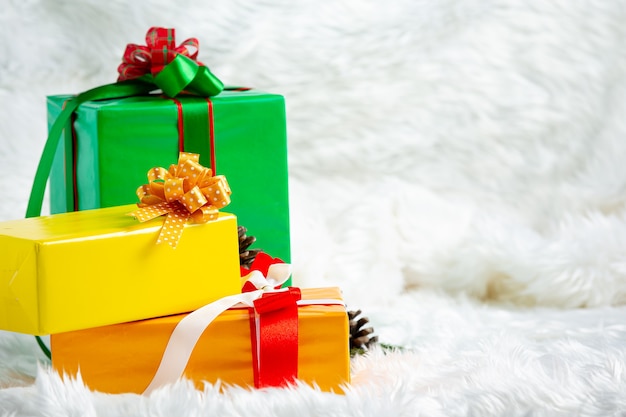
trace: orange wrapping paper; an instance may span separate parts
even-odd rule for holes
[[[167,342],[175,326],[185,315],[172,316],[51,335],[52,365],[61,374],[76,375],[79,369],[84,382],[93,390],[110,393],[143,392],[150,382],[158,367]],[[349,382],[349,355],[348,320],[345,307],[336,305],[308,305],[299,307],[298,356],[298,380],[319,386],[324,391],[341,392],[341,385]],[[198,388],[202,388],[202,381],[214,383],[220,380],[229,385],[254,386],[248,309],[230,309],[219,316],[205,331],[196,346],[185,370],[185,377],[193,380]],[[342,299],[338,288],[302,289],[302,300],[327,298]]]

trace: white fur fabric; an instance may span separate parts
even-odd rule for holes
[[[361,308],[369,315],[382,341],[402,346],[404,350],[386,354],[378,350],[353,362],[353,381],[345,396],[325,394],[305,386],[257,391],[230,389],[223,395],[213,386],[200,393],[183,382],[149,396],[92,394],[79,382],[63,382],[49,370],[31,336],[0,332],[0,415],[37,416],[84,415],[122,416],[217,415],[243,416],[342,415],[377,416],[614,416],[626,414],[626,122],[626,1],[410,0],[245,1],[241,0],[187,1],[6,0],[0,12],[0,184],[0,221],[23,217],[34,172],[46,135],[45,95],[75,93],[116,80],[116,68],[127,43],[141,43],[150,26],[176,27],[178,41],[192,36],[200,39],[200,57],[226,84],[251,86],[285,95],[287,102],[294,281],[301,286],[340,285],[351,308]]]

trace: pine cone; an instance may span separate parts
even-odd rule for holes
[[[370,347],[378,342],[378,336],[370,336],[375,330],[371,327],[364,327],[369,323],[369,319],[366,317],[360,317],[361,313],[362,313],[360,309],[355,311],[348,311],[349,325],[350,336],[349,337],[351,351],[358,351],[362,352],[369,349]]]
[[[239,251],[240,259],[240,265],[244,267],[249,268],[256,257],[256,255],[262,250],[258,249],[248,249],[257,239],[253,236],[246,236],[247,229],[242,226],[238,226]]]

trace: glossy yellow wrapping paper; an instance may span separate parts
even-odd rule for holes
[[[117,207],[76,212],[24,219],[0,223],[0,329],[38,335],[57,333],[191,311],[224,296],[240,292],[240,275],[236,216],[221,212],[217,220],[204,224],[187,224],[177,249],[164,244],[156,244],[163,217],[143,223],[126,214],[136,209],[135,204]]]
[[[93,390],[110,393],[143,392],[154,376],[169,338],[174,328],[184,314],[59,334],[51,335],[52,365],[60,374],[75,376],[79,369],[84,382]],[[338,305],[310,305],[299,307],[298,318],[298,379],[327,391],[342,392],[341,386],[350,381],[348,321],[345,307]],[[192,379],[200,389],[203,381],[214,383],[219,380],[226,384],[250,387],[254,385],[248,309],[230,309],[220,315],[203,333],[196,346],[185,370],[185,377]],[[315,289],[302,289],[302,299],[342,298],[338,288],[319,288]]]

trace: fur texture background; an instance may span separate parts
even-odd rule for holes
[[[289,390],[247,391],[233,388],[222,395],[213,386],[199,393],[183,382],[145,398],[133,395],[111,396],[89,392],[78,382],[63,382],[47,368],[30,336],[0,332],[0,414],[5,415],[181,415],[263,415],[592,416],[623,415],[626,411],[626,181],[626,1],[416,0],[243,1],[231,0],[168,2],[7,0],[0,13],[0,145],[0,221],[23,217],[34,171],[46,136],[45,95],[75,93],[116,80],[116,69],[126,43],[142,43],[147,29],[155,25],[176,28],[178,41],[194,36],[200,39],[200,57],[224,82],[284,94],[287,99],[294,281],[301,286],[341,285],[350,307],[365,309],[383,341],[405,347],[389,355],[376,351],[353,362],[353,382],[345,396],[325,395],[303,385]]]

